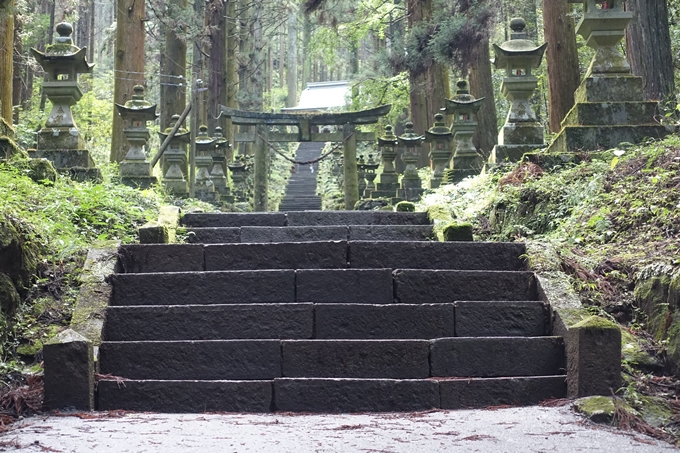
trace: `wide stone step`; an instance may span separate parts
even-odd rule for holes
[[[174,413],[233,412],[263,412],[278,411],[332,413],[415,411],[435,409],[454,409],[509,405],[529,405],[553,398],[564,398],[566,394],[565,376],[448,379],[444,380],[423,379],[415,380],[367,379],[279,378],[273,380],[245,381],[216,380],[212,381],[180,380],[100,380],[98,386],[98,410],[124,410]]]
[[[393,275],[392,269],[304,269],[298,270],[285,269],[281,270],[190,272],[169,272],[130,274],[114,274],[109,277],[113,289],[110,305],[177,305],[200,304],[267,303],[312,302],[319,303],[355,303],[386,304],[395,302],[413,304],[451,303],[459,300],[472,301],[530,301],[538,299],[535,275],[530,272],[486,271],[396,270]]]
[[[222,231],[193,229],[193,240],[200,238],[216,240],[222,238],[227,243],[209,244],[135,244],[122,246],[119,250],[118,271],[124,273],[174,272],[200,271],[282,269],[324,269],[343,268],[366,269],[370,268],[517,271],[527,270],[527,263],[522,257],[526,250],[522,243],[509,243],[409,241],[410,238],[433,234],[430,226],[336,226],[332,227],[244,227],[237,231],[231,227]],[[397,237],[404,241],[347,241],[347,239]]]
[[[564,373],[565,365],[564,345],[561,337],[484,337],[480,338],[443,338],[428,340],[234,340],[103,342],[100,347],[100,372],[132,379],[211,380],[258,380],[282,377],[425,379],[431,377],[497,377],[555,375]]]
[[[314,225],[427,225],[431,223],[426,213],[422,212],[360,211],[290,211],[288,212],[244,213],[187,213],[181,220],[182,225],[193,227],[230,227],[253,226],[291,226]]]
[[[532,336],[547,335],[549,326],[549,309],[540,301],[514,302],[490,302],[457,302],[453,304],[383,304],[315,304],[309,303],[153,306],[114,306],[107,309],[104,338],[109,341],[265,339],[430,339],[447,337]]]

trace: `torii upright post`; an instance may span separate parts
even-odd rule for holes
[[[268,211],[268,180],[269,158],[269,152],[266,144],[263,138],[266,134],[266,126],[260,124],[256,126],[256,131],[254,143],[254,188],[253,211],[258,212],[264,212]]]
[[[359,200],[359,189],[357,168],[356,147],[357,143],[354,124],[350,123],[346,123],[343,128],[344,136],[344,198],[346,210],[354,210],[355,205]]]

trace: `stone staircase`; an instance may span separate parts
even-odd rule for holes
[[[565,352],[562,338],[550,336],[550,309],[539,297],[536,278],[522,259],[523,243],[436,242],[425,240],[432,237],[432,227],[423,213],[400,213],[381,211],[312,211],[283,213],[187,214],[183,219],[196,244],[122,246],[117,269],[110,279],[113,290],[99,353],[99,372],[127,379],[100,379],[96,404],[100,410],[116,409],[169,412],[243,411],[252,412],[286,411],[335,412],[384,411],[409,411],[536,403],[552,397],[566,397]]]
[[[321,199],[316,193],[316,182],[318,167],[317,163],[310,165],[295,165],[296,170],[291,176],[286,187],[285,194],[279,206],[279,211],[312,211],[321,209]],[[300,143],[295,160],[304,162],[313,160],[317,158],[321,155],[322,143],[306,143]]]

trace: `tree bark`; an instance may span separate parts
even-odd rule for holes
[[[227,67],[226,62],[227,52],[226,48],[227,42],[227,33],[226,4],[225,0],[210,0],[207,6],[207,10],[210,35],[209,63],[208,92],[208,127],[211,132],[218,126],[225,127],[224,121],[215,119],[220,113],[220,105],[227,105],[228,90],[227,89]]]
[[[497,144],[498,129],[496,108],[495,103],[490,54],[489,40],[487,39],[478,43],[473,53],[473,58],[469,75],[469,79],[471,94],[478,98],[486,98],[477,115],[478,126],[473,139],[473,143],[477,148],[487,159],[493,147]]]
[[[644,82],[643,89],[645,97],[650,100],[669,101],[674,97],[675,84],[669,27],[668,5],[666,1],[636,0],[628,0],[625,7],[634,14],[634,18],[626,30],[626,36],[627,58],[633,74],[643,77]]]
[[[297,10],[293,9],[289,12],[288,23],[288,35],[287,82],[287,90],[286,107],[293,107],[297,105],[297,86],[298,72],[297,49],[297,37],[298,33],[297,24]]]
[[[237,0],[227,0],[226,11],[227,20],[226,47],[226,81],[225,79],[227,97],[225,106],[235,109],[238,105],[236,98],[238,87],[237,58],[236,54],[238,47],[238,22],[236,18],[236,4]],[[224,131],[225,135],[230,141],[232,147],[227,151],[229,160],[233,154],[234,140],[233,142],[234,134],[233,126],[230,119],[225,119],[225,127]]]
[[[565,0],[543,0],[543,13],[545,40],[548,44],[546,55],[549,84],[549,124],[551,132],[556,133],[561,130],[561,123],[574,104],[574,92],[578,88],[580,81],[579,62],[576,43],[575,26],[572,18],[567,15],[573,7]]]
[[[169,127],[171,117],[176,114],[180,114],[186,108],[186,44],[181,38],[181,34],[185,31],[178,24],[165,30],[165,57],[161,62],[161,84],[161,130]],[[176,17],[187,5],[187,0],[169,0],[170,23],[174,23],[172,17]]]
[[[424,134],[432,125],[434,121],[434,116],[444,105],[444,98],[449,98],[450,94],[448,70],[444,65],[433,63],[424,74],[409,74],[410,93],[411,120],[414,126],[414,131],[419,134]],[[429,20],[432,16],[433,0],[408,0],[408,25],[410,29],[419,22]],[[420,151],[418,165],[420,167],[426,167],[430,165],[429,158],[429,151],[426,146],[422,146]]]
[[[114,103],[123,104],[130,99],[134,92],[133,87],[138,84],[144,84],[144,75],[145,9],[145,2],[134,0],[117,0],[117,21],[114,63]],[[123,121],[113,105],[113,123],[112,128],[110,162],[120,162],[124,159],[127,149],[126,140],[123,134]]]
[[[23,26],[21,19],[15,16],[14,44],[13,55],[13,86],[12,101],[13,107],[22,106],[24,90],[22,89],[25,83],[25,75],[28,71],[28,67],[25,65],[26,71],[22,65],[22,58],[23,49],[21,37]],[[13,123],[18,125],[20,109],[13,109]]]
[[[14,12],[15,5],[14,0],[0,0],[0,115],[8,124],[12,124],[13,112],[13,54],[14,32]]]

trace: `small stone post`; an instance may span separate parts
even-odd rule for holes
[[[398,143],[405,148],[402,159],[406,166],[401,183],[402,187],[398,192],[398,196],[404,200],[409,201],[418,201],[423,193],[422,182],[418,174],[417,166],[419,149],[425,138],[413,132],[413,123],[409,121],[405,125],[405,130],[403,135],[398,137]]]
[[[373,193],[376,189],[375,180],[377,176],[376,171],[379,166],[379,163],[375,161],[372,154],[368,154],[368,160],[364,163],[365,173],[365,177],[367,181],[366,187],[364,191],[364,198],[373,198]]]
[[[476,116],[485,98],[476,99],[470,94],[468,81],[461,80],[457,82],[458,89],[454,98],[446,101],[445,113],[453,116],[451,131],[454,136],[454,154],[450,169],[446,176],[446,183],[456,183],[469,176],[477,174],[482,170],[484,163],[483,157],[477,151],[472,141],[477,125]]]
[[[227,155],[231,146],[228,140],[223,136],[221,127],[216,127],[213,138],[216,143],[211,153],[213,162],[210,172],[210,176],[214,184],[215,190],[219,193],[222,200],[229,202],[233,202],[228,184],[227,173],[227,162],[229,158]]]
[[[119,170],[122,182],[127,185],[140,188],[147,188],[156,183],[156,177],[152,176],[152,169],[145,153],[145,147],[147,147],[150,136],[146,123],[157,118],[156,107],[144,99],[144,87],[136,84],[132,98],[123,105],[115,104],[118,112],[124,122],[123,132],[130,146],[124,160],[119,163]]]
[[[266,212],[268,209],[268,184],[269,152],[266,144],[263,138],[266,133],[266,126],[262,125],[257,125],[254,147],[254,180],[253,211],[258,212]]]
[[[246,194],[246,167],[244,159],[242,155],[236,157],[232,163],[228,164],[228,167],[231,173],[234,186],[233,192],[235,201],[244,203]]]
[[[430,189],[438,188],[442,183],[445,175],[446,168],[452,155],[451,143],[453,139],[453,135],[444,122],[444,116],[440,113],[435,114],[435,123],[426,133],[426,140],[430,145],[430,158],[434,167],[432,176],[430,182]]]
[[[81,99],[82,94],[77,81],[78,74],[91,73],[94,65],[87,62],[86,53],[88,49],[75,46],[71,37],[73,30],[72,24],[62,22],[55,27],[58,35],[54,44],[47,46],[45,53],[31,48],[33,55],[46,72],[48,80],[43,83],[43,90],[52,104],[52,108],[45,125],[38,133],[37,149],[29,154],[34,158],[46,158],[51,161],[56,169],[68,174],[76,180],[101,180],[101,172],[97,169],[74,120],[71,108]]]
[[[196,177],[195,196],[202,201],[211,202],[219,202],[219,193],[215,192],[215,187],[211,177],[211,170],[213,166],[213,155],[216,144],[216,140],[208,135],[207,126],[201,125],[195,141],[196,151],[195,163],[196,165]]]
[[[385,197],[394,198],[399,188],[398,175],[395,165],[395,159],[397,155],[396,149],[398,142],[396,135],[394,135],[392,126],[387,125],[383,136],[378,138],[378,145],[381,151],[381,157],[383,166],[383,170],[380,176],[380,180],[377,184],[376,191],[371,195],[376,198],[379,197]]]
[[[45,406],[49,409],[61,409],[69,407],[79,410],[94,410],[94,355],[92,342],[75,331],[69,329],[62,332],[43,346],[43,354],[44,358]]]
[[[495,59],[494,64],[498,69],[504,69],[506,73],[501,86],[501,90],[508,101],[512,102],[506,121],[498,137],[498,144],[494,148],[489,158],[489,164],[500,164],[506,162],[516,162],[520,161],[524,153],[545,147],[544,129],[538,121],[537,117],[531,106],[530,100],[538,84],[538,78],[532,74],[532,69],[539,68],[548,43],[538,46],[529,40],[524,19],[516,18],[510,22],[511,34],[511,40],[504,43],[500,46],[494,44]]]
[[[344,169],[344,197],[346,210],[354,210],[356,204],[359,200],[357,157],[356,156],[356,141],[355,126],[351,123],[346,123],[343,127],[344,138],[345,138],[343,163]]]

